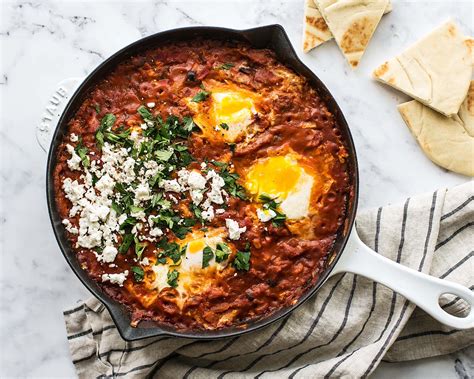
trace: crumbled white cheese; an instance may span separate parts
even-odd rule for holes
[[[70,137],[70,141],[73,142],[77,142],[78,140],[78,136],[74,133],[72,133]]]
[[[72,224],[69,219],[64,219],[63,218],[62,223],[66,228],[66,230],[72,234],[78,234],[78,229],[72,225]]]
[[[105,196],[114,194],[113,193],[115,183],[114,179],[108,174],[106,173],[96,182],[95,187],[98,190]]]
[[[132,157],[128,157],[123,163],[121,177],[120,175],[121,182],[129,184],[131,183],[135,180],[136,176],[134,169],[134,167],[136,162],[135,161]]]
[[[79,170],[81,169],[80,162],[81,164],[81,159],[79,156],[76,152],[73,146],[67,143],[66,148],[69,154],[71,154],[71,158],[67,161],[68,167],[72,170]]]
[[[223,214],[225,211],[225,209],[221,208],[217,209],[215,211],[216,214]]]
[[[127,214],[123,213],[125,214],[121,214],[118,219],[118,223],[119,225],[123,224],[128,217],[127,218]]]
[[[191,190],[190,193],[191,199],[193,203],[193,204],[198,205],[202,202],[203,198],[203,192],[200,190]]]
[[[228,227],[229,238],[232,240],[238,240],[240,237],[241,233],[245,232],[246,231],[246,227],[244,227],[240,228],[238,223],[234,220],[230,219],[225,219],[226,225],[227,229]]]
[[[186,188],[186,187],[188,184],[188,180],[190,173],[191,172],[187,170],[183,168],[184,169],[179,170],[177,174],[178,174],[178,182],[181,186],[182,188]]]
[[[65,178],[63,182],[63,189],[65,192],[66,196],[72,203],[76,203],[77,202],[84,196],[85,192],[85,190],[84,186],[85,185],[79,184],[77,180],[71,181],[73,180],[69,178]]]
[[[130,217],[131,216],[140,220],[146,220],[146,215],[143,209],[139,209],[139,210],[134,211],[130,213]]]
[[[163,235],[163,231],[160,228],[156,227],[151,229],[150,230],[149,234],[153,237],[159,237]]]
[[[116,248],[113,246],[108,245],[104,248],[101,254],[96,254],[97,259],[99,262],[110,263],[114,261],[116,256],[118,252]]]
[[[181,187],[176,179],[172,179],[174,180],[164,180],[160,183],[160,187],[162,187],[165,191],[170,192],[181,192]]]
[[[148,102],[147,105],[147,107],[151,108],[155,107],[155,102]]]
[[[260,221],[265,222],[269,221],[270,220],[276,216],[276,212],[270,209],[257,209],[257,215]]]
[[[214,217],[214,208],[211,206],[205,210],[201,212],[201,216],[203,220],[210,221],[212,221]]]
[[[206,179],[211,180],[211,189],[207,194],[207,198],[212,202],[216,204],[222,204],[224,203],[223,196],[222,197],[223,192],[221,189],[224,187],[225,183],[222,177],[217,174],[214,170],[210,170],[207,174]]]
[[[201,174],[196,171],[193,171],[189,173],[188,180],[187,179],[188,184],[191,189],[204,189],[206,186],[207,181],[206,180]]]
[[[164,166],[163,165],[159,165],[156,161],[152,160],[144,162],[144,166],[146,170],[144,174],[144,176],[146,180],[152,177],[153,177],[163,170]]]
[[[150,263],[148,258],[146,257],[142,259],[140,263],[140,264],[144,266],[148,266]]]
[[[125,271],[121,273],[111,274],[102,274],[102,281],[105,282],[109,281],[113,284],[117,284],[121,287],[122,287],[130,271],[126,270]]]
[[[139,202],[144,201],[151,199],[150,190],[149,184],[146,182],[141,182],[136,188],[134,192],[135,194],[135,199],[139,201]]]
[[[134,225],[131,231],[133,235],[134,234],[137,234],[139,230],[140,231],[143,227],[143,224],[142,223],[138,223]]]

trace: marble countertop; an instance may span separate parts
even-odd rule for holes
[[[284,26],[303,61],[322,79],[340,104],[351,127],[359,157],[361,182],[359,207],[366,208],[400,201],[409,195],[466,182],[467,178],[446,172],[433,164],[423,155],[398,114],[396,105],[406,100],[403,95],[375,82],[369,75],[374,68],[450,17],[455,19],[466,34],[473,35],[473,6],[471,1],[394,1],[394,11],[383,18],[358,70],[354,72],[349,68],[333,41],[305,55],[301,49],[303,0],[177,1],[52,1],[45,0],[7,1],[1,1],[0,41],[1,45],[0,100],[0,192],[0,377],[72,377],[74,373],[69,354],[62,315],[63,309],[90,295],[73,274],[62,257],[51,229],[45,201],[45,154],[36,143],[35,132],[47,100],[62,78],[86,76],[94,67],[120,48],[144,36],[167,29],[189,25],[215,25],[242,29],[276,22]],[[397,376],[451,378],[462,377],[462,367],[473,370],[473,349],[458,354],[411,363],[381,365],[374,376],[380,378]]]

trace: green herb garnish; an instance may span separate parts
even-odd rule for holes
[[[140,242],[136,236],[134,237],[135,247],[135,253],[138,259],[141,259],[141,255],[142,255],[147,245],[145,244],[147,243]]]
[[[134,278],[136,282],[140,282],[143,281],[145,273],[144,272],[143,268],[142,268],[138,266],[132,266],[131,269],[132,273],[133,271]]]
[[[232,64],[234,63],[225,63],[218,67],[219,69],[228,70],[236,65]]]
[[[229,129],[229,125],[226,123],[222,123],[219,125],[222,129],[227,130]]]
[[[222,261],[227,260],[231,252],[231,250],[227,244],[223,243],[217,243],[215,253],[215,259],[217,263],[224,262]]]
[[[171,287],[176,288],[178,285],[179,272],[176,270],[172,270],[174,271],[169,271],[167,274],[167,282]]]
[[[116,118],[114,114],[108,113],[101,120],[101,121],[100,125],[96,132],[95,138],[99,148],[103,148],[102,147],[104,143],[104,134],[111,129],[114,124],[116,120]]]
[[[258,199],[264,203],[263,207],[266,209],[271,210],[277,214],[271,219],[272,223],[273,226],[277,227],[281,227],[284,223],[286,220],[286,215],[282,213],[278,210],[279,203],[276,200],[276,199],[269,196],[265,194],[261,194]]]
[[[168,243],[165,237],[164,239],[162,239],[158,245],[158,247],[162,249],[163,251],[159,253],[159,258],[165,257],[169,257],[173,262],[175,264],[179,263],[183,254],[185,253],[185,249],[180,249],[180,246],[176,243],[174,242]]]
[[[151,120],[153,119],[153,115],[152,114],[149,110],[149,109],[142,105],[137,110],[137,111],[142,117],[145,121]]]
[[[202,267],[203,268],[205,268],[209,266],[209,262],[211,261],[214,256],[213,250],[209,246],[205,246],[203,250]]]
[[[216,166],[220,168],[219,174],[223,179],[225,183],[224,187],[232,196],[237,197],[243,200],[247,200],[247,196],[244,187],[237,183],[239,176],[236,172],[230,172],[228,164],[224,162],[212,161],[211,163]]]
[[[101,109],[100,108],[99,104],[95,104],[94,107],[95,110],[97,114],[99,114]]]
[[[193,102],[200,102],[206,100],[210,94],[210,92],[204,91],[199,91],[192,99]]]
[[[238,270],[243,270],[248,271],[250,267],[250,258],[251,254],[250,251],[238,251],[235,258],[233,264],[232,262],[232,266]]]
[[[133,234],[125,234],[123,237],[122,242],[118,250],[121,254],[126,254],[129,249],[134,239],[134,238]]]
[[[88,149],[83,144],[82,137],[81,139],[80,137],[79,142],[75,149],[76,152],[80,158],[83,166],[85,168],[90,166],[90,160],[87,154],[88,153]]]

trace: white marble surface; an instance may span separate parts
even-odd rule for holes
[[[45,155],[35,141],[35,131],[45,103],[59,81],[68,77],[86,75],[99,63],[118,49],[143,36],[166,29],[189,25],[215,25],[239,28],[275,23],[283,24],[305,63],[319,75],[339,102],[351,127],[358,151],[361,177],[360,206],[366,208],[399,201],[412,194],[465,182],[467,178],[446,172],[433,164],[422,154],[398,114],[395,106],[406,97],[373,81],[370,72],[386,58],[390,57],[451,16],[459,23],[466,34],[473,35],[473,4],[468,1],[394,1],[394,11],[383,18],[357,72],[351,72],[333,41],[306,55],[300,50],[303,12],[303,0],[213,1],[8,1],[2,0],[0,30],[1,55],[0,90],[0,300],[0,377],[74,377],[66,340],[61,310],[90,295],[74,276],[62,257],[52,233],[45,203]],[[377,378],[404,377],[461,378],[462,366],[473,372],[473,349],[462,354],[429,359],[421,362],[397,364],[382,364],[375,374]]]

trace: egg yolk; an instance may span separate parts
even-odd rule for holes
[[[250,98],[244,97],[240,92],[229,92],[221,92],[213,93],[212,97],[213,101],[213,108],[214,124],[219,125],[222,123],[226,123],[231,127],[235,124],[246,122],[252,116],[253,102]]]
[[[188,245],[188,252],[191,254],[195,254],[203,250],[205,246],[205,245],[204,241],[200,240],[194,240],[196,241],[191,241]]]
[[[284,200],[288,195],[296,186],[299,180],[303,170],[294,159],[284,156],[276,156],[267,158],[258,162],[252,166],[246,176],[245,185],[249,192],[255,195],[265,194],[273,197],[277,197]]]

